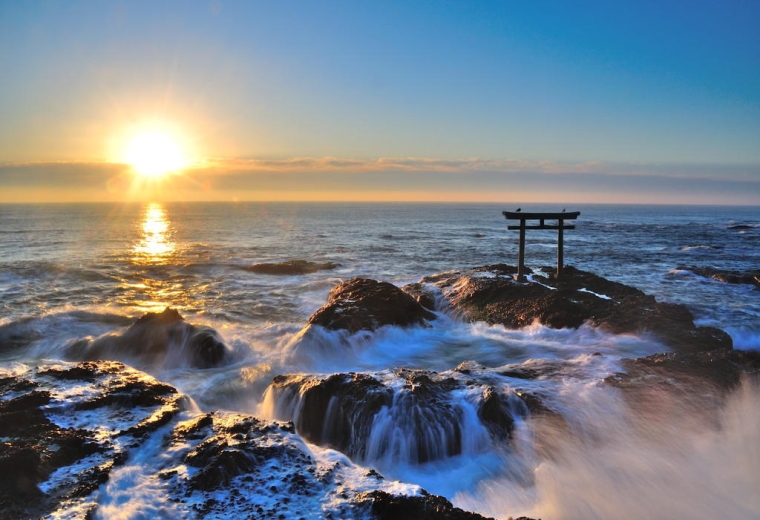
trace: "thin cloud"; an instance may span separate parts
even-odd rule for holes
[[[468,177],[487,174],[492,178],[502,175],[585,176],[596,178],[613,177],[649,178],[738,182],[751,184],[760,183],[760,165],[712,165],[621,163],[594,161],[579,162],[543,161],[532,161],[516,159],[494,160],[477,158],[449,159],[415,157],[360,159],[329,157],[300,157],[284,159],[204,159],[186,170],[187,174],[211,179],[218,176],[259,176],[269,174],[313,175],[318,174],[358,175],[387,174],[402,172],[417,175],[444,174],[448,175]],[[0,186],[24,186],[45,185],[53,187],[97,183],[128,174],[130,169],[125,163],[61,161],[50,162],[0,163]]]
[[[339,173],[391,172],[395,171],[416,172],[439,172],[467,174],[477,172],[506,173],[567,174],[586,174],[620,176],[666,177],[688,179],[725,179],[760,182],[760,165],[730,165],[619,163],[597,161],[567,162],[546,160],[534,161],[516,159],[494,160],[477,158],[451,159],[426,158],[420,157],[384,158],[362,160],[331,157],[303,157],[284,159],[207,159],[195,169],[221,174],[234,174],[264,172]]]

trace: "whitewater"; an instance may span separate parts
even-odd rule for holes
[[[174,428],[214,412],[231,424],[244,415],[267,421],[294,421],[294,432],[277,433],[280,445],[311,455],[318,471],[340,468],[319,497],[288,495],[286,470],[273,464],[266,470],[272,486],[244,488],[238,500],[292,518],[351,517],[345,495],[376,489],[403,495],[439,494],[461,509],[496,518],[525,516],[547,520],[603,518],[760,518],[760,386],[752,375],[726,393],[680,383],[666,393],[660,385],[642,383],[635,396],[608,381],[629,369],[626,361],[672,350],[648,331],[615,335],[587,324],[575,329],[553,329],[538,323],[518,329],[467,321],[447,307],[443,293],[435,293],[434,319],[424,326],[390,327],[352,333],[305,326],[336,284],[356,276],[386,281],[400,287],[437,273],[517,261],[517,236],[500,213],[515,205],[474,204],[156,203],[0,205],[0,378],[25,377],[51,385],[44,369],[76,366],[86,346],[126,331],[142,315],[171,307],[198,330],[207,330],[224,345],[225,364],[200,368],[181,347],[164,356],[141,356],[129,346],[103,350],[100,359],[117,360],[177,390],[178,415],[133,450],[124,442],[127,460],[87,497],[67,502],[49,516],[59,518],[201,517],[170,498],[167,486],[193,469],[179,462],[198,447],[191,442],[164,443]],[[735,350],[760,351],[760,291],[750,283],[728,283],[698,273],[701,267],[746,274],[760,266],[760,212],[754,207],[581,205],[575,230],[565,232],[565,263],[641,290],[660,301],[687,305],[698,325],[717,327],[729,333]],[[379,382],[393,403],[374,412],[363,437],[338,446],[305,440],[299,419],[304,403],[297,388],[345,373]],[[50,407],[49,416],[59,427],[99,428],[105,439],[137,422],[125,411],[64,413]],[[447,385],[446,416],[403,404],[416,370],[427,370],[435,384]],[[496,437],[478,417],[478,399],[493,391],[509,402],[514,423],[509,437]],[[528,232],[525,259],[530,268],[556,263],[556,233]],[[57,400],[88,398],[94,389],[63,381],[50,388]],[[38,486],[43,493],[78,473],[76,465],[59,471]],[[229,505],[222,517],[249,511],[224,494],[213,495]],[[534,414],[524,397],[534,395],[551,414]],[[259,266],[286,263],[295,269],[269,272]],[[522,211],[562,211],[554,206],[536,204]],[[461,449],[448,449],[454,437]],[[328,405],[326,416],[339,413]]]

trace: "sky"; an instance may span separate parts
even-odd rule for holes
[[[759,204],[760,195],[760,3],[755,0],[484,1],[129,1],[0,1],[0,202],[163,200],[324,200],[602,203]],[[183,157],[182,165],[161,176],[142,176],[126,151],[140,135],[158,131],[170,138]]]

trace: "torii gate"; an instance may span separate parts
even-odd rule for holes
[[[558,229],[557,271],[555,276],[559,277],[563,275],[563,247],[564,243],[563,232],[566,229],[575,229],[575,225],[565,225],[563,221],[577,219],[581,211],[571,212],[545,213],[523,213],[519,210],[511,212],[505,211],[502,212],[507,220],[520,220],[520,226],[508,226],[508,230],[519,230],[520,234],[518,268],[517,280],[523,282],[525,279],[524,275],[525,271],[524,261],[525,245],[525,233],[526,229]],[[539,220],[539,225],[526,225],[527,220]],[[556,220],[557,224],[545,224],[545,220]]]

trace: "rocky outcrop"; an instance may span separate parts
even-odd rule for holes
[[[500,264],[459,272],[451,272],[424,278],[422,282],[439,287],[452,309],[469,321],[483,321],[493,324],[501,324],[509,328],[519,328],[538,322],[553,328],[576,328],[586,322],[614,333],[652,334],[672,348],[686,350],[732,349],[732,340],[724,331],[709,327],[695,327],[691,313],[686,306],[661,302],[637,289],[568,266],[560,280],[548,274],[549,270],[531,273],[526,283],[518,283],[513,278],[515,268]]]
[[[332,330],[346,330],[353,333],[363,330],[374,330],[385,325],[408,326],[425,324],[426,320],[435,319],[435,315],[426,309],[407,293],[390,283],[363,278],[353,278],[342,282],[333,288],[329,294],[327,303],[310,316],[308,321],[309,325],[319,325]]]
[[[289,261],[270,263],[257,263],[243,269],[255,273],[273,275],[300,275],[313,273],[325,270],[331,270],[341,266],[340,264],[332,262],[314,262],[303,260],[289,260]]]
[[[380,520],[411,519],[420,520],[488,520],[483,516],[454,507],[449,501],[442,497],[433,495],[425,494],[421,496],[396,496],[380,491],[369,491],[361,494],[354,500],[359,509],[368,511],[373,519]],[[515,520],[530,520],[524,516]]]
[[[746,374],[760,375],[760,351],[717,350],[708,352],[682,352],[662,353],[634,359],[625,360],[624,365],[625,372],[615,374],[605,379],[607,383],[623,388],[633,388],[639,386],[653,386],[657,384],[664,384],[672,387],[681,386],[694,388],[704,385],[721,392],[734,389]]]
[[[335,448],[360,461],[389,461],[405,463],[423,463],[463,454],[465,449],[486,450],[495,442],[501,443],[510,439],[517,420],[525,419],[529,415],[528,396],[515,391],[497,390],[498,384],[489,384],[489,380],[498,376],[480,373],[472,378],[465,369],[439,373],[422,370],[397,369],[373,374],[359,373],[334,374],[329,376],[291,375],[275,377],[264,398],[279,420],[293,420],[297,432],[313,443]],[[462,393],[468,393],[471,397],[464,399]]]
[[[307,446],[294,431],[293,423],[262,420],[249,415],[222,412],[192,413],[185,408],[185,398],[173,388],[118,362],[98,361],[47,365],[0,378],[0,504],[4,519],[12,520],[43,517],[85,518],[114,517],[119,509],[127,508],[133,514],[185,518],[371,518],[427,518],[478,519],[483,517],[457,509],[443,498],[429,494],[417,486],[386,480],[378,472],[355,465],[340,454]],[[136,479],[150,487],[151,497],[144,501],[143,489],[133,489]]]
[[[123,463],[126,457],[126,446],[139,446],[149,434],[175,417],[182,407],[182,398],[173,387],[158,382],[149,376],[116,362],[87,362],[72,366],[56,366],[31,370],[24,374],[0,379],[0,456],[0,505],[4,518],[26,518],[46,516],[65,502],[74,508],[107,481],[112,470]],[[59,474],[56,470],[69,467],[69,471]],[[82,392],[73,389],[83,386],[89,390]],[[45,492],[39,487],[44,483]]]
[[[755,288],[760,289],[760,270],[742,271],[723,270],[712,267],[679,266],[675,269],[682,271],[689,271],[697,275],[715,280],[721,282],[733,284],[744,284],[753,285]]]
[[[181,366],[204,368],[220,365],[229,357],[230,352],[215,330],[209,327],[200,327],[187,323],[176,310],[168,308],[160,313],[148,313],[140,318],[122,334],[109,334],[93,340],[86,339],[75,342],[67,350],[67,357],[76,360],[119,360],[141,367],[152,367],[167,368]]]

